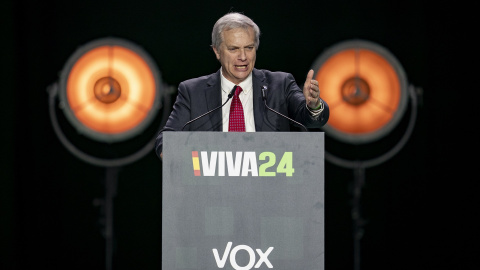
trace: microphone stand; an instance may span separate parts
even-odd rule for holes
[[[221,105],[216,108],[205,113],[191,120],[184,124],[183,128],[182,126],[182,131],[184,130],[185,126],[186,126],[191,123],[213,112],[221,108],[231,99],[235,92],[236,86],[230,91],[230,92],[226,101]]]
[[[264,101],[266,108],[275,113],[283,117],[300,126],[306,131],[308,132],[308,129],[302,124],[280,113],[272,109],[267,105],[266,100],[266,94],[267,86],[263,85],[261,89],[262,93],[262,97]]]

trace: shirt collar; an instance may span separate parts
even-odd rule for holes
[[[221,87],[223,92],[228,93],[232,90],[235,85],[235,84],[227,79],[223,76],[222,68],[220,68],[221,76]],[[246,93],[247,94],[252,88],[252,71],[247,78],[238,85],[242,88],[242,92]]]

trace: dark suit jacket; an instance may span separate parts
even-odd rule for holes
[[[252,73],[253,89],[253,100],[255,127],[256,131],[290,131],[291,121],[267,109],[262,98],[261,87],[267,85],[267,105],[274,110],[310,128],[318,128],[324,125],[329,117],[329,107],[324,101],[324,109],[318,119],[312,118],[306,107],[306,101],[302,90],[296,83],[292,75],[287,73],[253,69]],[[164,127],[160,132],[156,140],[155,147],[158,157],[162,151],[163,139],[162,131],[181,131],[185,123],[201,115],[222,105],[221,94],[221,77],[220,70],[215,73],[205,76],[184,81],[179,84],[177,98],[172,111]],[[222,131],[222,110],[220,109],[193,122],[185,127],[182,131]]]

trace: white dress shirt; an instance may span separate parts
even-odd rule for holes
[[[253,107],[253,91],[252,72],[244,81],[243,81],[238,85],[243,89],[239,96],[243,108],[245,121],[245,127],[246,132],[255,132],[255,127]],[[222,104],[228,99],[228,95],[235,85],[235,84],[228,80],[224,77],[221,69],[221,78],[222,100]],[[230,108],[233,97],[222,108],[223,128],[223,132],[228,132]]]

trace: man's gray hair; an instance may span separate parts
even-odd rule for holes
[[[249,27],[253,28],[255,36],[255,43],[254,43],[256,50],[258,50],[259,44],[260,30],[258,26],[248,17],[240,13],[232,12],[233,13],[228,13],[219,19],[218,19],[213,28],[212,33],[212,46],[218,50],[220,45],[223,41],[223,37],[222,35],[223,31],[231,30],[232,29],[239,28],[248,29]]]

